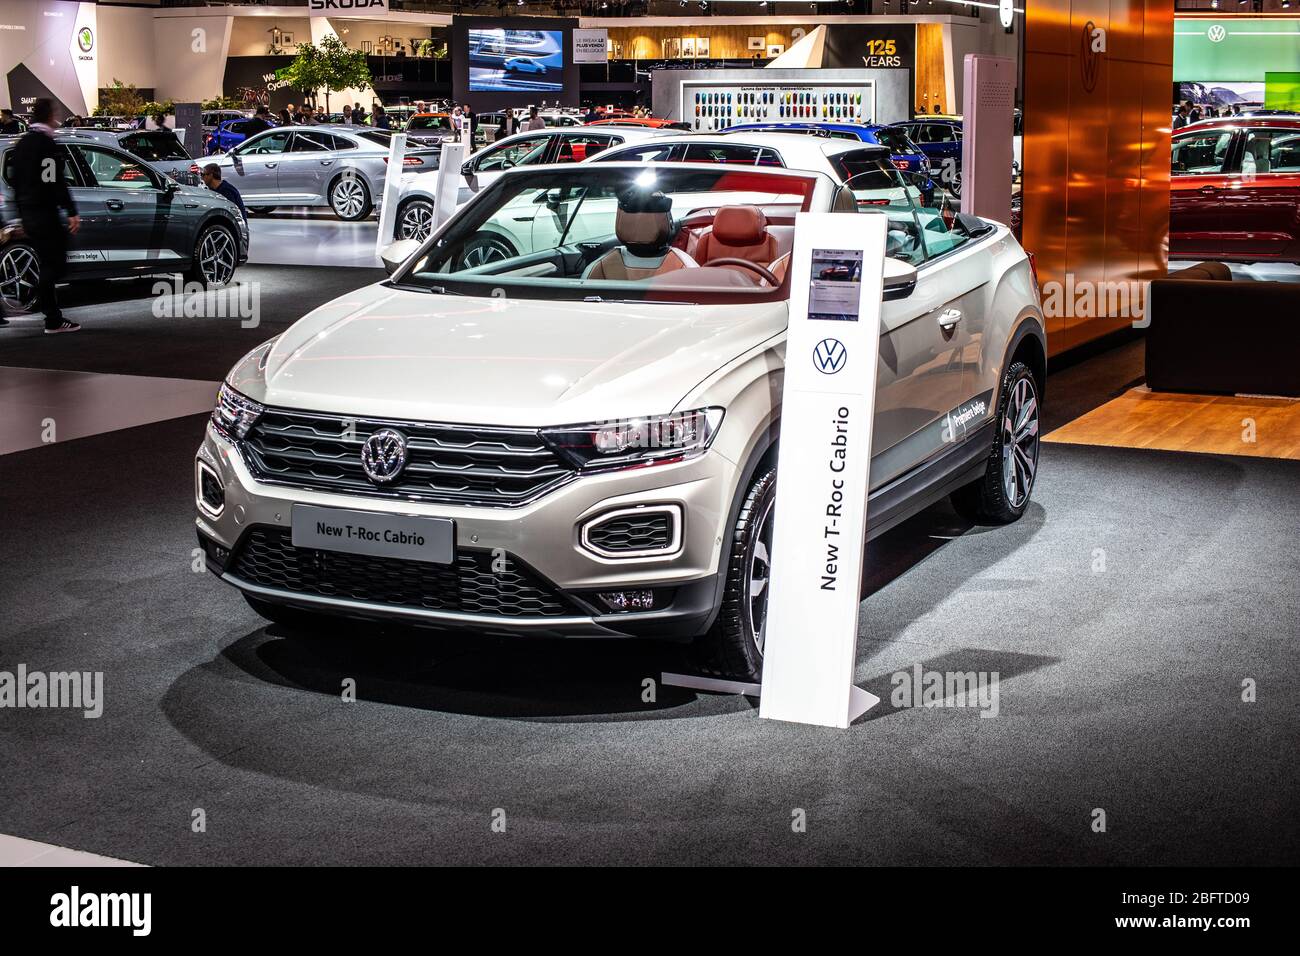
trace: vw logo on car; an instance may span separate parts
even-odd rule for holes
[[[837,374],[847,363],[847,349],[839,340],[831,338],[820,340],[815,347],[813,357],[815,367],[823,374]]]
[[[362,446],[361,455],[362,468],[369,479],[376,484],[388,484],[399,476],[407,463],[408,455],[406,437],[394,429],[384,428],[373,433]]]

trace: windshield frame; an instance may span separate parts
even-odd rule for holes
[[[550,283],[527,282],[532,276],[517,277],[525,281],[513,281],[506,275],[456,279],[454,274],[426,273],[417,280],[417,269],[460,223],[470,221],[487,206],[494,212],[514,200],[498,201],[502,194],[513,190],[520,178],[567,177],[572,185],[587,175],[579,172],[585,164],[550,164],[507,170],[431,234],[383,284],[396,288],[475,297],[584,302],[635,302],[677,304],[755,304],[788,300],[790,285],[790,269],[778,286],[748,288],[649,286],[637,282],[586,280],[579,291],[567,280]],[[836,183],[827,175],[817,171],[756,167],[712,166],[695,163],[642,163],[612,162],[603,166],[604,171],[641,175],[649,169],[680,171],[691,175],[714,170],[719,177],[749,175],[807,182],[802,211],[827,211]],[[471,235],[487,221],[487,217],[480,218]]]

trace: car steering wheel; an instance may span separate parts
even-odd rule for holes
[[[730,265],[739,266],[753,271],[773,286],[778,286],[782,283],[770,270],[757,264],[741,258],[725,257],[709,260],[705,265],[709,267],[724,265]]]

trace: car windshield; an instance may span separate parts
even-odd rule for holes
[[[504,175],[454,218],[446,230],[427,243],[393,279],[399,287],[486,297],[517,297],[598,301],[619,300],[674,302],[754,302],[786,298],[785,277],[796,212],[810,210],[817,180],[810,175],[770,174],[733,167],[622,166],[547,168]],[[728,242],[712,238],[714,224],[725,220]]]
[[[914,145],[903,129],[881,128],[874,131],[874,137],[879,144],[888,148],[892,154],[916,154],[920,152],[919,148]]]

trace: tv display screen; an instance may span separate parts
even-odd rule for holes
[[[474,92],[559,92],[563,85],[564,59],[563,33],[559,31],[495,28],[491,29],[469,29],[468,34],[469,68],[469,91]]]

